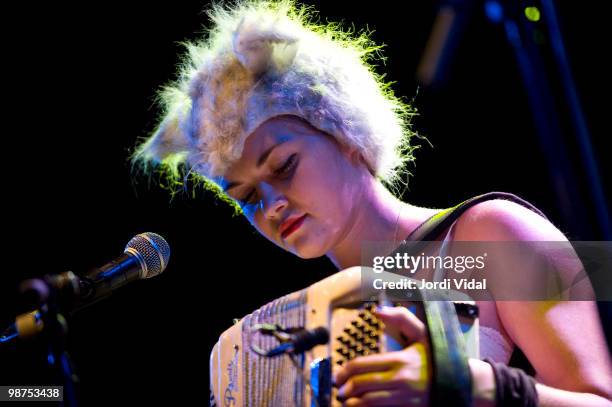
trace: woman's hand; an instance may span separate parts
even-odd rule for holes
[[[356,358],[334,372],[334,384],[338,389],[338,396],[345,406],[428,406],[431,377],[431,365],[425,325],[413,314],[404,307],[383,307],[374,312],[385,324],[386,330],[395,328],[406,337],[410,346],[400,351],[364,356]]]

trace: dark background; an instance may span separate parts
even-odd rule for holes
[[[164,236],[173,248],[168,270],[158,278],[124,287],[107,300],[80,312],[70,322],[69,349],[81,380],[81,405],[107,405],[120,398],[143,405],[172,400],[179,404],[208,400],[208,354],[221,332],[237,318],[282,295],[307,286],[336,271],[326,259],[304,261],[287,254],[258,235],[243,218],[233,217],[231,208],[206,193],[178,194],[172,200],[167,192],[132,176],[127,158],[136,140],[154,129],[157,111],[153,103],[154,91],[173,77],[181,46],[177,42],[196,38],[207,20],[200,1],[163,3],[88,2],[80,5],[23,4],[19,9],[5,12],[4,19],[15,24],[5,36],[4,115],[4,269],[0,278],[2,306],[0,320],[5,327],[22,308],[16,294],[19,280],[67,270],[84,271],[116,257],[133,234],[151,230]],[[435,17],[434,3],[413,2],[379,2],[328,1],[315,3],[324,20],[352,22],[357,29],[373,28],[375,40],[386,44],[387,64],[378,69],[396,82],[394,90],[409,99],[414,98],[420,115],[414,120],[415,129],[430,139],[416,153],[417,165],[410,168],[413,176],[403,198],[413,204],[443,209],[477,194],[495,190],[514,192],[539,207],[569,238],[598,239],[598,235],[577,236],[563,223],[530,115],[526,94],[512,53],[500,28],[488,22],[479,8],[462,40],[446,88],[435,92],[417,88],[414,74]],[[565,2],[557,4],[562,30],[608,197],[610,193],[609,114],[608,72],[602,65],[609,43],[607,15],[596,8],[597,3]],[[50,384],[43,351],[37,342],[0,347],[0,384]],[[572,163],[580,169],[580,161],[572,150]],[[563,118],[563,100],[557,97]],[[564,130],[571,136],[571,130],[564,121]]]

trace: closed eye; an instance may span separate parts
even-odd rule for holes
[[[297,153],[294,153],[288,158],[282,166],[273,171],[276,176],[288,176],[291,172],[296,166],[298,161],[297,158]],[[245,205],[250,204],[254,204],[258,200],[253,199],[256,194],[256,189],[251,189],[247,195],[243,198],[238,200]]]
[[[289,173],[295,166],[297,162],[297,154],[295,153],[288,158],[282,166],[273,172],[277,175],[281,175]]]

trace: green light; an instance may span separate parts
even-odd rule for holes
[[[529,21],[536,22],[540,20],[540,12],[538,8],[534,6],[530,6],[532,7],[526,7],[524,11],[526,17]]]

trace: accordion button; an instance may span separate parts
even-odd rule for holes
[[[358,329],[363,329],[365,325],[364,324],[363,322],[355,320],[350,323],[354,326]]]
[[[351,327],[349,328],[347,333],[352,337],[356,337],[355,336],[361,333],[355,329],[356,328]]]

